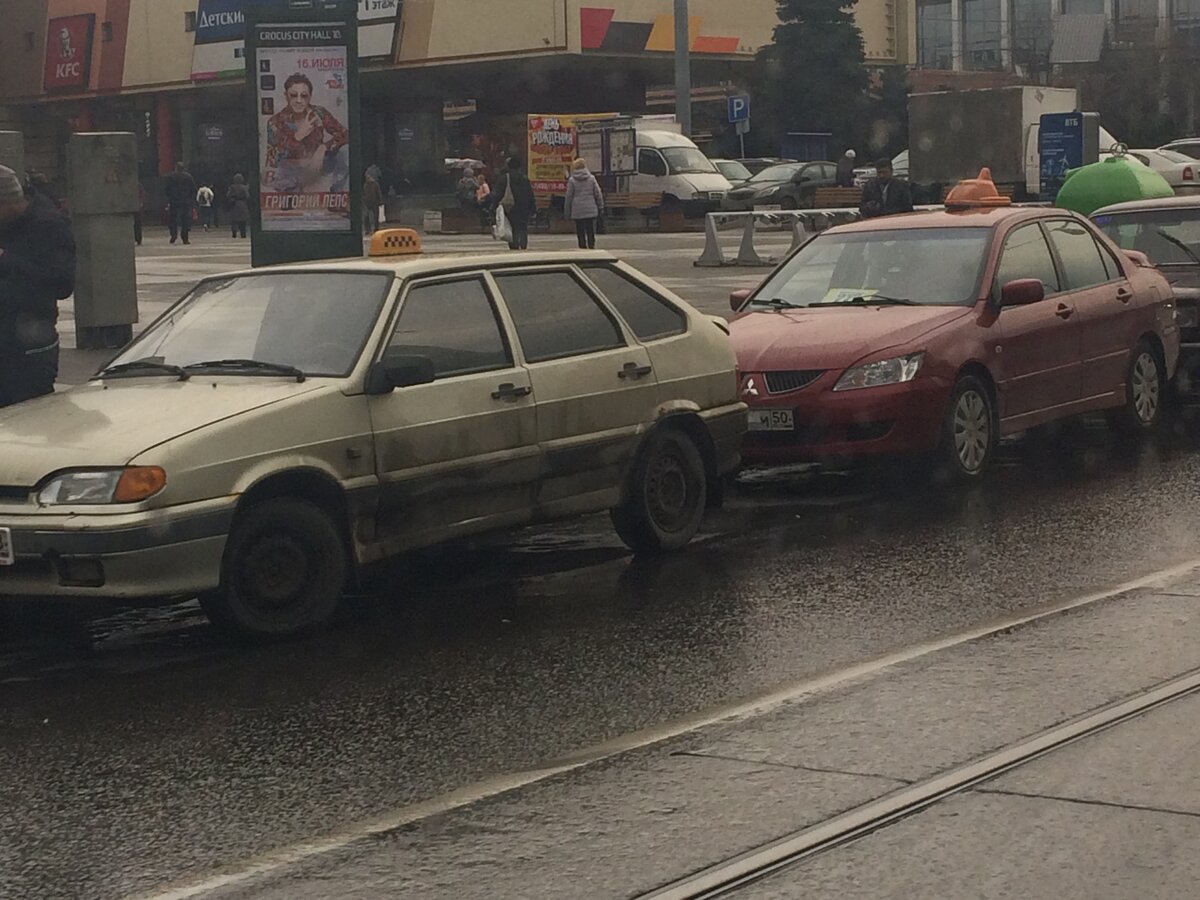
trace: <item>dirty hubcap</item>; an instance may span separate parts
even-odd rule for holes
[[[263,538],[250,547],[245,555],[243,585],[247,599],[256,606],[266,611],[280,610],[296,602],[303,592],[310,579],[309,555],[300,541],[288,535],[270,535]]]
[[[664,452],[655,459],[648,473],[647,498],[650,512],[656,524],[666,531],[677,531],[685,525],[689,517],[691,493],[688,476],[684,465],[673,453]]]
[[[960,396],[954,411],[954,442],[959,461],[965,471],[973,473],[979,471],[985,460],[990,446],[991,420],[985,399],[976,392],[968,390]]]
[[[1134,408],[1139,421],[1143,424],[1150,424],[1155,420],[1159,406],[1160,394],[1160,382],[1156,360],[1147,352],[1142,352],[1136,360],[1133,369],[1131,389]]]

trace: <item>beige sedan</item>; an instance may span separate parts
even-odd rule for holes
[[[373,258],[241,272],[204,280],[85,386],[0,411],[0,596],[144,598],[199,596],[213,621],[241,634],[280,637],[326,622],[361,567],[399,552],[486,531],[609,509],[619,535],[636,552],[674,551],[691,541],[723,475],[737,467],[747,408],[737,398],[734,354],[723,325],[605,253],[422,256],[415,234],[377,234]]]

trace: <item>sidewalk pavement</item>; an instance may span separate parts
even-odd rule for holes
[[[864,672],[758,711],[615,754],[601,750],[562,762],[572,768],[505,792],[352,841],[342,839],[304,861],[304,851],[265,881],[244,883],[235,895],[274,898],[408,896],[439,898],[477,897],[483,884],[491,897],[634,896],[1021,741],[1066,721],[1200,667],[1200,571],[1192,571],[1167,585],[1136,590]],[[1200,879],[1200,739],[1194,727],[1200,699],[1183,699],[1058,751],[848,845],[826,852],[751,888],[746,896],[858,898],[1106,898],[1192,896]]]

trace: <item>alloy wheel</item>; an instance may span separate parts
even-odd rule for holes
[[[1142,351],[1134,363],[1131,384],[1131,390],[1134,409],[1139,421],[1144,425],[1149,425],[1154,422],[1159,410],[1161,387],[1157,362],[1150,352]]]
[[[955,407],[953,419],[953,433],[955,448],[960,464],[967,473],[979,472],[986,460],[991,443],[992,422],[987,402],[979,393],[973,390],[967,390],[961,394]]]

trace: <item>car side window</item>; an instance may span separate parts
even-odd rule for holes
[[[823,164],[821,167],[821,177],[825,180],[831,180],[836,179],[836,165]]]
[[[1067,220],[1053,220],[1045,224],[1051,242],[1062,264],[1066,290],[1080,290],[1107,282],[1109,277],[1102,258],[1100,248],[1087,228],[1078,222]]]
[[[432,362],[438,379],[510,368],[514,362],[494,307],[482,279],[472,278],[431,284],[419,284],[411,288],[405,298],[389,347],[402,349],[411,355],[428,357]]]
[[[1097,240],[1097,245],[1099,249],[1102,262],[1105,268],[1108,281],[1116,280],[1123,277],[1123,273],[1117,261],[1109,249],[1102,243]]]
[[[685,333],[687,326],[687,318],[683,312],[613,268],[606,266],[585,267],[584,273],[601,291],[640,340],[651,341]]]
[[[626,346],[618,327],[609,315],[574,276],[568,272],[526,272],[495,275],[528,362],[534,363],[604,351]]]
[[[1047,243],[1040,227],[1036,224],[1029,224],[1016,229],[1006,237],[995,278],[995,291],[997,297],[1005,284],[1014,280],[1035,278],[1043,282],[1047,296],[1060,291],[1058,275]]]
[[[638,172],[643,175],[656,176],[660,177],[667,175],[667,171],[665,162],[661,156],[653,149],[640,149],[638,156]]]

